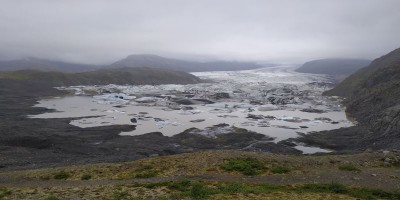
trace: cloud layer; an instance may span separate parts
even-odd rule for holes
[[[382,55],[400,46],[400,1],[396,0],[283,0],[122,0],[115,1],[107,0],[0,0],[0,59],[20,58],[29,56],[88,63],[107,63],[131,54],[154,54],[182,58],[271,61],[280,62],[298,62],[327,57],[374,58]]]

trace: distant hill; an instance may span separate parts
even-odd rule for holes
[[[339,81],[343,80],[344,78],[360,69],[369,65],[371,61],[370,60],[356,59],[345,59],[333,58],[331,59],[325,59],[315,60],[308,62],[307,62],[300,67],[301,68],[296,69],[297,72],[307,73],[320,74],[325,74],[330,75],[334,77]]]
[[[388,54],[379,58],[375,60],[368,66],[362,69],[351,75],[341,83],[331,90],[326,92],[327,95],[334,95],[348,97],[355,97],[363,93],[369,93],[370,90],[378,86],[382,85],[391,84],[400,80],[400,66],[399,68],[400,60],[400,49],[396,49]]]
[[[156,68],[176,70],[188,72],[213,71],[225,71],[240,70],[260,68],[264,66],[262,66],[252,62],[233,62],[227,61],[205,62],[198,62],[167,58],[155,55],[131,55],[126,58],[116,62],[106,67],[109,68],[132,67],[152,67]]]
[[[69,73],[78,72],[89,71],[94,70],[99,68],[98,66],[92,65],[80,64],[49,60],[36,58],[26,58],[24,59],[4,61],[0,61],[0,71],[12,71],[23,70],[30,69],[28,70],[50,71],[56,71]]]
[[[147,68],[142,67],[140,68],[130,68],[108,69],[102,69],[94,71],[77,73],[48,72],[44,72],[35,70],[24,70],[16,71],[0,72],[0,79],[27,81],[39,81],[56,86],[86,85],[96,85],[119,84],[130,84],[134,85],[151,84],[184,84],[199,83],[200,79],[193,75],[183,72],[163,69]]]

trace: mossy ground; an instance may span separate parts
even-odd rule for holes
[[[348,155],[285,155],[236,151],[209,151],[145,159],[124,163],[99,164],[7,172],[0,173],[0,199],[136,199],[281,199],[354,199],[393,199],[400,198],[396,192],[400,190],[400,168],[395,165],[388,165],[384,163],[385,158],[398,158],[398,153],[388,153],[377,152]]]

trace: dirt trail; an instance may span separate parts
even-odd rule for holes
[[[362,172],[353,172],[353,173],[331,170],[333,171],[316,171],[310,174],[289,174],[262,176],[253,176],[255,177],[233,174],[221,174],[209,173],[200,175],[190,176],[152,177],[154,178],[138,178],[123,180],[99,179],[101,180],[50,180],[28,179],[20,177],[13,177],[6,174],[0,174],[0,186],[11,187],[77,187],[100,186],[105,186],[126,184],[133,183],[156,183],[183,180],[213,181],[226,182],[236,182],[260,184],[285,185],[311,183],[326,183],[339,182],[345,185],[350,186],[373,188],[395,191],[400,191],[400,170],[369,169]]]

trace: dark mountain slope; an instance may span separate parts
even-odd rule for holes
[[[98,66],[82,64],[68,63],[67,62],[55,61],[48,60],[35,58],[25,58],[27,59],[14,60],[4,61],[0,61],[0,71],[14,71],[30,69],[30,70],[49,71],[67,72],[68,73],[88,71],[94,70],[99,68]]]
[[[360,69],[369,65],[371,61],[370,60],[356,59],[347,59],[334,58],[330,59],[327,59],[315,60],[308,62],[307,62],[300,67],[301,68],[296,69],[297,72],[307,73],[320,74],[327,74],[333,76],[338,80],[343,80],[344,78]]]
[[[195,62],[176,59],[165,58],[155,55],[131,55],[126,58],[116,62],[106,67],[109,68],[132,67],[151,67],[165,69],[184,71],[188,72],[211,71],[223,71],[251,69],[259,68],[263,66],[250,62],[227,62],[223,61],[213,62]]]
[[[52,85],[59,86],[82,85],[96,85],[119,84],[132,84],[136,85],[145,84],[182,84],[199,83],[200,79],[197,77],[187,73],[183,72],[169,70],[149,68],[122,68],[118,69],[103,69],[94,71],[77,73],[48,72],[44,72],[33,70],[26,70],[7,72],[0,72],[0,79],[6,79],[28,81],[41,81]]]
[[[330,91],[326,92],[326,95],[334,95],[348,97],[345,102],[347,109],[346,111],[350,117],[355,118],[359,124],[357,128],[345,129],[327,132],[325,136],[326,145],[334,141],[342,141],[345,145],[341,148],[355,148],[362,149],[371,148],[394,149],[400,149],[400,49],[397,49],[384,56],[373,61],[369,66],[358,71],[347,78],[336,87]],[[313,143],[320,139],[312,134],[304,137],[303,142]],[[318,141],[319,144],[325,145],[323,141]],[[363,127],[364,131],[360,131],[360,127]]]
[[[390,82],[393,80],[399,80],[398,68],[400,57],[400,49],[396,49],[388,54],[377,59],[372,62],[369,66],[362,69],[351,75],[336,87],[325,94],[329,95],[334,95],[348,97],[356,95],[367,92],[364,90],[369,90],[374,88],[378,84],[384,84]]]

